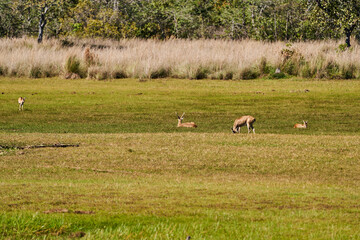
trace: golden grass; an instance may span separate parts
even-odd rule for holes
[[[197,212],[204,215],[206,210],[225,211],[265,208],[324,209],[339,209],[357,205],[358,196],[359,166],[358,162],[360,138],[356,136],[301,136],[264,134],[248,135],[193,133],[151,134],[1,134],[1,139],[15,146],[61,143],[80,143],[80,148],[51,148],[12,150],[4,152],[1,157],[2,181],[0,202],[9,210],[14,209],[43,211],[53,208],[63,208],[135,213],[152,213],[170,215],[181,213],[187,215]],[[290,192],[297,192],[301,197],[291,196]]]
[[[90,67],[91,76],[97,75],[93,71],[101,73],[97,78],[109,78],[116,77],[117,72],[122,72],[124,77],[147,78],[158,77],[159,70],[164,74],[159,77],[193,78],[211,78],[222,79],[227,74],[235,79],[241,78],[242,71],[251,68],[257,69],[262,59],[265,59],[267,64],[273,68],[282,67],[284,58],[280,51],[284,49],[290,49],[296,52],[301,59],[309,64],[312,71],[318,72],[317,76],[321,76],[321,70],[326,71],[328,64],[335,63],[338,72],[350,65],[354,66],[356,70],[360,68],[360,50],[359,45],[354,44],[351,50],[345,51],[339,51],[339,41],[323,41],[294,43],[288,47],[285,42],[277,42],[271,43],[248,40],[238,41],[216,40],[182,40],[172,39],[164,41],[152,40],[140,40],[136,39],[115,41],[105,40],[71,40],[69,46],[64,46],[64,41],[51,39],[45,40],[43,44],[38,45],[35,39],[26,38],[18,39],[0,39],[0,46],[0,68],[3,75],[18,76],[43,77],[61,75],[65,74],[64,65],[69,56],[75,56],[82,60],[82,64],[86,71],[88,67],[84,58],[85,47],[91,47],[91,53],[97,58],[98,62],[96,66]],[[300,70],[296,75],[303,75]],[[36,69],[40,69],[37,75]]]

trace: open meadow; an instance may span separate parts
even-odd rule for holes
[[[360,80],[319,80],[298,78],[242,80],[243,81],[163,79],[119,79],[104,81],[84,79],[37,78],[39,79],[0,77],[0,239],[60,239],[69,238],[98,239],[185,239],[189,236],[195,239],[360,239]],[[244,127],[241,134],[232,134],[230,129],[235,119],[243,115],[255,116],[256,134],[247,134]],[[184,121],[194,122],[199,126],[194,129],[176,127],[177,119],[175,112],[186,113]],[[308,129],[294,129],[293,124],[308,121]],[[23,111],[18,110],[17,98],[26,97]],[[58,147],[65,143],[69,147]]]

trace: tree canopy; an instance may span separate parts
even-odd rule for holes
[[[81,37],[96,37],[117,39],[126,38],[154,38],[158,39],[177,38],[183,38],[196,39],[200,38],[223,39],[252,39],[273,41],[280,40],[292,41],[301,40],[338,39],[346,36],[346,42],[350,47],[350,36],[358,32],[357,28],[360,16],[360,0],[258,0],[196,0],[43,0],[39,1],[29,0],[0,0],[0,37],[18,37],[24,35],[38,36],[40,42],[42,38],[42,32],[47,37],[72,36]]]

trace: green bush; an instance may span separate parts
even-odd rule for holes
[[[42,76],[42,71],[40,67],[38,66],[31,66],[29,73],[29,77],[32,78],[41,78]]]
[[[82,73],[80,64],[81,64],[79,59],[74,55],[71,56],[70,55],[66,61],[65,65],[65,69],[66,73],[73,73],[77,74],[81,76],[82,74],[80,73]]]
[[[341,78],[340,71],[340,69],[339,64],[333,61],[329,61],[325,66],[325,70],[327,77],[328,78],[332,79],[336,79]]]
[[[351,64],[347,66],[343,66],[341,73],[342,78],[347,79],[351,79],[355,78],[356,74],[356,68],[354,64]]]
[[[283,72],[279,72],[281,73],[272,73],[270,77],[270,78],[275,79],[279,79],[286,78],[286,74]]]
[[[262,57],[260,61],[259,68],[260,75],[261,74],[268,74],[270,73],[270,69],[271,69],[267,62],[267,61],[265,57]]]
[[[259,77],[260,74],[259,73],[256,69],[249,67],[244,69],[240,72],[240,79],[245,80],[255,79]]]
[[[284,72],[290,75],[297,76],[299,71],[299,62],[297,62],[297,61],[293,59],[291,59],[287,60],[284,64],[282,68]]]
[[[159,78],[165,78],[170,76],[170,70],[167,68],[161,68],[156,70],[152,72],[151,71],[150,78],[154,79]]]
[[[127,78],[127,73],[126,75],[125,71],[121,70],[114,70],[111,75],[112,78],[117,79]]]
[[[0,66],[0,76],[5,76],[7,73],[7,68],[3,66]]]
[[[204,67],[201,67],[197,68],[197,69],[194,74],[195,75],[190,78],[194,79],[198,79],[196,80],[203,79],[207,78],[208,72],[208,70]]]
[[[317,71],[313,72],[315,71],[311,68],[309,63],[306,63],[301,69],[301,76],[305,78],[311,78],[315,77],[315,72]]]

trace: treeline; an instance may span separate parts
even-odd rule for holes
[[[0,0],[0,37],[38,36],[41,42],[42,36],[49,37],[71,36],[89,38],[95,37],[116,39],[129,38],[149,38],[162,39],[175,38],[198,39],[250,39],[275,41],[279,40],[286,41],[332,39],[337,39],[345,37],[347,27],[351,30],[350,34],[358,35],[357,22],[359,12],[355,5],[360,5],[357,0],[345,1],[335,0],[331,1],[319,0],[165,0],[42,0],[38,1],[30,0]]]

